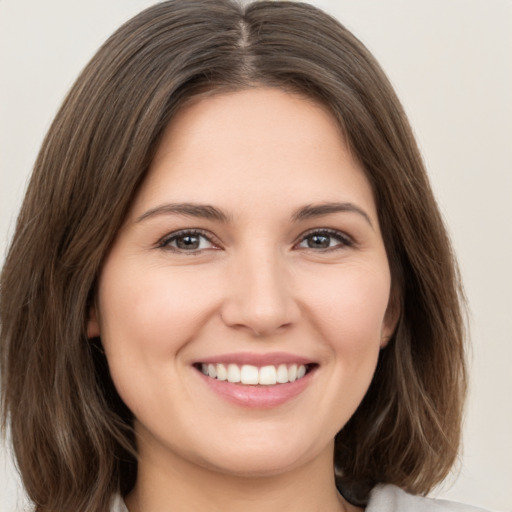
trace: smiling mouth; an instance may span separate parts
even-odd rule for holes
[[[268,386],[291,383],[301,379],[315,368],[317,364],[290,364],[268,365],[260,367],[248,364],[240,365],[232,363],[228,364],[218,363],[198,363],[193,366],[206,376],[219,381],[225,381],[230,383],[254,386],[258,385],[263,386]]]

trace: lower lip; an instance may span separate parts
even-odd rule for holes
[[[290,383],[272,385],[268,386],[262,385],[245,385],[238,383],[231,383],[227,381],[223,381],[206,376],[198,370],[196,370],[198,374],[209,388],[224,399],[232,403],[242,407],[258,409],[268,409],[280,406],[290,401],[302,393],[311,382],[314,370],[310,371],[302,378]]]

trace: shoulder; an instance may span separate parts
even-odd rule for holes
[[[483,509],[445,500],[439,500],[412,495],[393,485],[378,485],[372,490],[366,512],[487,512]],[[124,501],[119,495],[115,495],[112,501],[110,512],[128,512]]]
[[[486,512],[483,509],[445,500],[441,500],[408,494],[400,488],[393,485],[378,485],[370,492],[370,499],[365,512],[470,512]]]

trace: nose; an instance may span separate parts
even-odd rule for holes
[[[275,334],[295,324],[300,316],[300,309],[295,297],[290,269],[286,269],[286,264],[279,255],[262,254],[261,253],[242,256],[230,268],[230,278],[227,284],[225,299],[222,306],[221,315],[225,324],[232,328],[246,331],[256,338]]]

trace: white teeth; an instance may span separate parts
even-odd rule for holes
[[[287,366],[283,364],[280,364],[277,370],[276,381],[279,383],[285,383],[289,381],[289,377],[288,370]]]
[[[216,378],[217,376],[216,366],[212,364],[208,364],[208,375],[213,378]]]
[[[277,380],[277,372],[275,366],[266,366],[259,369],[259,384],[264,385],[272,385],[276,384]]]
[[[288,378],[290,382],[294,382],[297,378],[297,364],[296,366],[295,364],[288,368]]]
[[[241,368],[235,364],[219,364],[210,364],[201,364],[201,371],[205,375],[218,380],[234,383],[241,383],[247,385],[263,385],[267,386],[291,382],[303,378],[307,372],[306,366],[294,364],[289,365],[281,364],[278,366],[269,365],[258,368],[252,365],[243,365]]]
[[[220,380],[227,380],[227,371],[226,367],[222,364],[217,364],[216,367],[217,375],[217,379]]]
[[[241,379],[240,370],[238,366],[234,364],[230,364],[228,365],[227,374],[227,380],[232,383],[235,383],[240,382]]]
[[[243,365],[241,370],[240,379],[243,384],[250,384],[254,385],[259,383],[259,374],[257,366],[247,365]]]

